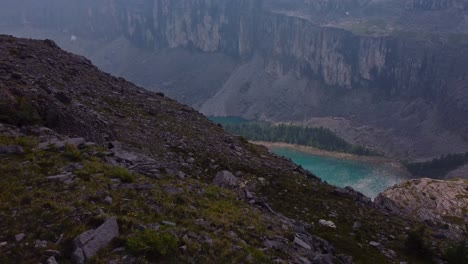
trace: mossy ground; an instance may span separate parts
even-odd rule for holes
[[[22,137],[16,138],[1,136],[0,144],[19,144],[25,147],[25,155],[0,156],[0,217],[0,241],[9,242],[0,252],[0,263],[36,263],[47,258],[46,249],[55,249],[61,252],[60,263],[67,263],[71,252],[71,241],[80,233],[98,226],[108,217],[117,217],[119,224],[121,235],[108,249],[102,250],[91,263],[102,263],[125,254],[132,254],[142,262],[156,261],[171,263],[177,263],[194,261],[198,263],[242,262],[265,263],[274,255],[281,255],[277,252],[265,252],[260,250],[263,237],[277,235],[292,237],[290,231],[269,230],[269,221],[260,211],[237,199],[237,195],[234,191],[213,186],[196,179],[150,179],[141,175],[134,174],[123,168],[111,166],[103,161],[101,148],[93,147],[80,150],[68,145],[64,150],[38,150],[34,148],[39,139]],[[45,177],[62,173],[66,168],[79,164],[72,172],[77,177],[69,185],[59,181],[50,181]],[[149,184],[154,187],[147,190],[135,190],[131,188],[120,188],[114,185],[112,179],[120,179],[123,183]],[[141,235],[141,227],[160,225],[159,231],[148,230],[150,238]],[[44,240],[48,242],[46,248],[35,248],[35,240]],[[181,189],[181,193],[172,195],[165,190],[169,187]],[[19,242],[15,242],[15,234],[26,233],[25,239]],[[112,249],[121,246],[127,248],[124,252],[112,253]],[[113,197],[112,205],[104,202],[105,196]],[[198,225],[196,219],[203,219],[208,225]],[[162,224],[163,220],[173,222],[176,226]],[[158,239],[162,239],[166,248],[162,249]],[[62,235],[62,242],[55,244]],[[178,248],[186,245],[184,251]],[[149,248],[138,248],[149,245]]]

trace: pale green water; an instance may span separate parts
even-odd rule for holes
[[[347,160],[329,157],[315,155],[303,152],[290,148],[283,148],[273,148],[272,151],[277,154],[292,159],[296,164],[301,165],[304,169],[308,170],[330,184],[341,187],[351,186],[354,189],[361,192],[372,199],[376,197],[378,193],[404,180],[404,176],[397,171],[384,165],[367,163],[361,161]]]

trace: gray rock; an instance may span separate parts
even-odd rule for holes
[[[35,243],[35,248],[43,248],[47,247],[47,241],[36,240]]]
[[[323,226],[335,229],[336,227],[336,225],[331,221],[329,221],[321,219],[320,221],[319,219],[319,224]]]
[[[5,242],[0,242],[0,247],[3,247],[7,245],[9,243]]]
[[[24,149],[20,146],[14,145],[0,145],[0,154],[22,154],[24,153]]]
[[[165,225],[174,226],[176,226],[176,223],[168,221],[162,221],[161,223]]]
[[[185,179],[187,176],[184,172],[180,171],[179,172],[177,176],[181,179]]]
[[[354,229],[352,230],[359,230],[362,226],[362,224],[358,222],[356,222],[354,223],[352,228]]]
[[[84,145],[84,147],[91,147],[96,146],[96,143],[92,142],[86,142]]]
[[[73,138],[65,140],[65,144],[71,145],[77,147],[84,145],[86,142],[86,140],[85,139],[80,137],[81,138]]]
[[[119,231],[118,224],[115,218],[109,219],[95,230],[89,230],[83,233],[73,240],[73,254],[72,258],[75,263],[83,263],[85,260],[95,256],[98,251],[102,248],[108,245],[111,240],[119,236]]]
[[[38,146],[39,149],[43,150],[47,150],[55,148],[58,149],[63,149],[65,146],[66,141],[61,141],[57,139],[52,139],[45,142],[40,143]]]
[[[212,183],[220,187],[233,187],[238,186],[239,182],[237,178],[230,172],[226,170],[225,170],[217,173]]]
[[[80,247],[73,252],[71,257],[73,262],[77,264],[83,264],[85,262],[86,258],[85,258],[83,250]]]
[[[71,173],[64,173],[66,174],[61,174],[53,176],[46,177],[47,180],[51,181],[55,181],[68,182],[73,180],[75,176]]]
[[[263,243],[264,246],[271,249],[279,250],[281,249],[281,245],[282,245],[280,242],[272,240],[265,240]]]
[[[295,237],[293,242],[298,245],[308,250],[311,250],[311,246],[296,236]]]
[[[185,192],[184,191],[183,189],[179,187],[175,187],[171,185],[165,188],[165,192],[168,194],[173,195],[181,194]]]
[[[369,246],[370,245],[374,247],[379,247],[381,244],[378,242],[373,241],[369,242]]]
[[[58,264],[58,263],[55,258],[56,257],[52,256],[48,258],[46,262],[46,264]]]
[[[248,199],[253,199],[254,197],[254,195],[250,192],[246,190],[245,191],[245,197]]]
[[[114,156],[119,159],[125,161],[133,162],[138,160],[138,156],[129,152],[126,152],[121,150],[114,153]]]
[[[306,258],[302,257],[299,257],[299,259],[302,263],[303,264],[312,264],[312,262],[311,262]]]
[[[150,190],[155,188],[155,186],[154,184],[146,183],[142,183],[140,184],[123,184],[119,186],[119,188],[126,189],[133,189],[139,191],[146,190]]]
[[[18,242],[24,239],[25,238],[25,234],[21,233],[16,235],[15,236],[15,240]]]
[[[195,225],[203,226],[208,227],[212,224],[211,223],[203,219],[196,219],[194,222]]]
[[[321,254],[315,257],[314,258],[313,263],[322,264],[333,264],[333,262],[332,257],[328,254]]]
[[[104,200],[104,204],[105,203],[109,205],[110,205],[114,202],[113,201],[112,197],[108,196],[106,196]]]

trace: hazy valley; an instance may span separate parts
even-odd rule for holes
[[[468,261],[468,103],[468,2],[461,0],[147,0],[24,1],[5,0],[0,3],[0,176],[0,263],[292,263],[296,264],[407,263],[437,263],[460,264]]]

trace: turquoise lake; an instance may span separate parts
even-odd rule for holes
[[[290,159],[297,164],[308,170],[328,183],[336,186],[343,187],[350,186],[354,189],[361,192],[372,199],[376,197],[378,193],[396,184],[405,179],[403,175],[395,169],[390,168],[388,165],[370,163],[359,161],[320,156],[311,154],[296,150],[292,148],[280,147],[282,148],[273,148],[272,152]]]

